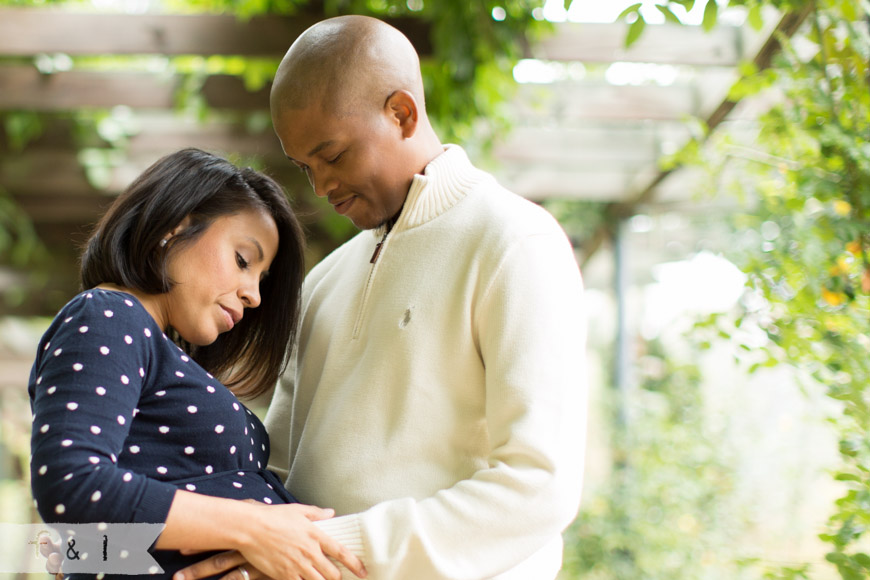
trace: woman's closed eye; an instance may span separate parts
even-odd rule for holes
[[[237,265],[238,265],[240,269],[244,270],[248,269],[250,263],[246,260],[244,258],[240,253],[236,252],[236,257]]]

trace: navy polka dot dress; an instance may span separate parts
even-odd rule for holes
[[[270,446],[262,423],[233,394],[168,339],[137,299],[126,293],[96,289],[80,293],[63,308],[40,341],[28,388],[33,414],[31,472],[33,493],[39,513],[46,522],[164,523],[176,488],[224,498],[253,499],[270,504],[294,502],[275,475],[266,469]],[[167,574],[204,556],[182,557],[175,552],[153,552]]]

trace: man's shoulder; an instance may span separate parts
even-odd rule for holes
[[[476,216],[475,221],[489,233],[509,237],[548,234],[564,235],[563,230],[555,218],[542,206],[509,190],[494,179],[478,190],[478,195],[473,196]]]

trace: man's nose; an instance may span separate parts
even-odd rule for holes
[[[338,186],[338,180],[327,171],[322,170],[316,173],[312,172],[310,181],[315,193],[319,197],[326,197]]]

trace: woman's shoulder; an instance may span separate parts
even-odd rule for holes
[[[59,312],[50,326],[46,334],[50,336],[57,333],[66,334],[66,331],[83,335],[90,334],[99,334],[103,332],[112,334],[127,333],[131,336],[144,336],[148,338],[155,335],[160,336],[162,331],[148,312],[135,296],[125,292],[97,288],[84,291],[73,297]]]

